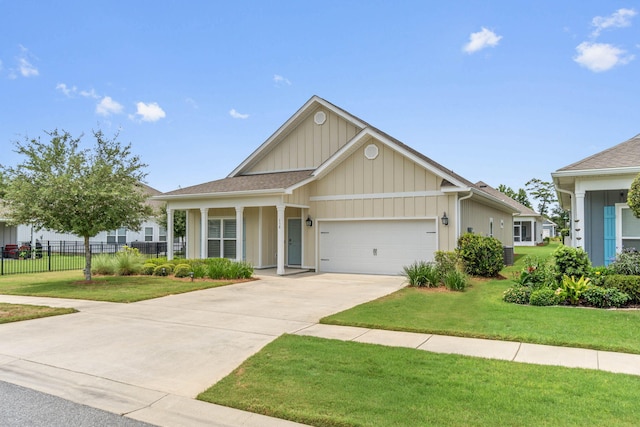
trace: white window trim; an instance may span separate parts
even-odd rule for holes
[[[626,203],[615,203],[615,217],[616,239],[616,253],[622,252],[623,246],[622,242],[624,238],[629,238],[640,239],[640,236],[622,236],[622,209],[630,209]]]
[[[213,217],[209,216],[207,219],[207,227],[209,222],[213,220],[221,221],[220,238],[212,238],[208,237],[208,230],[207,233],[207,246],[209,241],[214,240],[220,240],[220,254],[222,258],[227,258],[224,253],[224,241],[232,241],[237,242],[237,232],[236,237],[230,238],[224,238],[224,221],[229,220],[237,221],[235,216],[221,216],[223,217],[217,216]],[[236,259],[235,255],[234,257],[228,259]],[[207,257],[208,255],[208,249],[207,251]]]

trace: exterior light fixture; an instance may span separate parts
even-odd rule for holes
[[[189,273],[189,275],[192,283],[194,280],[194,273],[193,271]]]
[[[306,220],[306,224],[309,228],[310,227],[313,225],[313,222],[309,215],[308,218]]]
[[[446,212],[443,212],[441,219],[443,225],[446,226],[449,224],[449,218],[447,216]]]

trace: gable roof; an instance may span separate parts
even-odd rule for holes
[[[582,171],[591,170],[614,169],[640,167],[640,133],[630,139],[612,147],[581,160],[559,169],[558,172],[567,171]]]
[[[517,201],[482,181],[480,181],[475,184],[484,191],[501,200],[511,206],[519,212],[518,216],[530,216],[541,217],[541,215],[530,208]]]

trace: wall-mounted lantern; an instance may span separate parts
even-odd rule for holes
[[[449,218],[447,216],[446,212],[443,212],[441,219],[443,225],[446,226],[449,224]]]
[[[310,227],[313,225],[313,222],[309,215],[306,220],[306,224],[309,228]]]

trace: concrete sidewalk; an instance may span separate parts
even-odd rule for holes
[[[640,356],[600,351],[488,340],[326,325],[318,324],[319,318],[390,293],[403,287],[402,278],[394,277],[326,274],[303,274],[285,278],[265,276],[259,281],[165,297],[132,304],[120,304],[86,301],[0,295],[0,301],[77,308],[81,313],[0,325],[0,380],[19,385],[159,426],[292,426],[300,424],[197,401],[196,395],[228,374],[247,358],[284,333],[413,348],[431,352],[448,353],[520,362],[604,370],[612,372],[640,375]]]
[[[526,363],[590,369],[640,376],[640,355],[586,349],[492,340],[406,332],[391,331],[352,327],[317,324],[296,332],[296,334],[332,339],[410,348],[437,353],[453,354]]]

